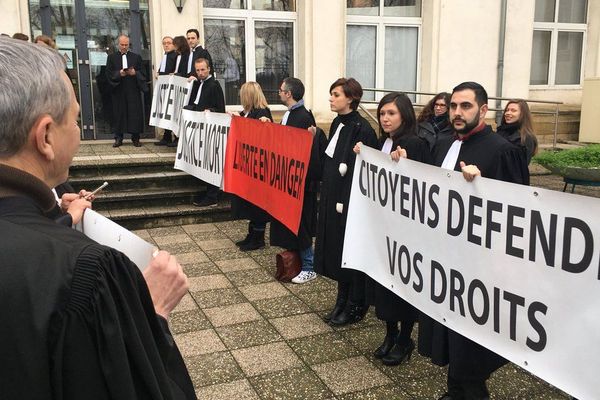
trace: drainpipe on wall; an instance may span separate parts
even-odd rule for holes
[[[504,60],[505,44],[506,22],[507,0],[501,0],[501,7],[500,22],[499,39],[498,61],[497,72],[496,97],[502,97],[503,91],[503,80]],[[500,124],[502,116],[502,111],[498,111],[500,112],[496,112],[496,122],[497,126]],[[502,105],[502,101],[497,99],[495,109],[501,109]]]

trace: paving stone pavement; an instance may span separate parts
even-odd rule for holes
[[[170,326],[190,372],[198,398],[205,399],[419,399],[436,399],[444,392],[446,370],[433,365],[415,352],[409,362],[396,367],[385,367],[371,354],[384,336],[384,327],[371,310],[362,322],[347,327],[333,328],[321,321],[321,317],[335,302],[335,282],[322,277],[302,285],[282,284],[274,279],[275,255],[282,249],[269,247],[245,253],[237,249],[234,242],[243,238],[247,231],[247,221],[226,222],[159,228],[136,231],[138,235],[160,247],[175,251],[190,281],[190,290],[171,315]],[[508,364],[495,373],[488,383],[493,399],[569,399],[567,395],[512,364]]]

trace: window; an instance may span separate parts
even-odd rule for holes
[[[204,32],[205,46],[211,54],[217,78],[224,80],[226,105],[240,104],[239,95],[239,88],[245,81],[255,81],[260,84],[270,105],[279,104],[278,89],[282,80],[289,76],[294,76],[295,71],[296,5],[294,0],[204,0]]]
[[[418,72],[419,46],[421,23],[421,0],[347,0],[347,39],[346,62],[346,76],[353,77],[359,81],[363,87],[373,87],[409,91],[417,90]],[[365,92],[364,100],[377,100],[374,92]]]
[[[587,0],[536,0],[535,5],[534,27],[530,79],[530,84],[547,86],[564,85],[581,85],[584,49],[587,31]]]

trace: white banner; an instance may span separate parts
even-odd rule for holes
[[[223,187],[223,170],[227,140],[231,122],[231,118],[229,114],[183,110],[179,128],[179,139],[174,168],[182,170],[214,186]]]
[[[186,78],[173,75],[163,75],[158,77],[154,89],[150,116],[149,125],[171,130],[177,135],[178,128],[183,108],[188,102],[193,82],[188,82]]]
[[[595,198],[579,196],[481,178],[469,183],[458,173],[404,159],[395,164],[388,155],[363,146],[356,162],[344,245],[343,266],[364,272],[436,320],[490,349],[563,390],[581,399],[600,399],[598,380],[600,362],[600,201]]]
[[[86,209],[82,219],[74,228],[98,243],[118,250],[125,254],[142,271],[147,267],[152,259],[152,255],[156,248],[152,245],[133,233],[91,209]]]

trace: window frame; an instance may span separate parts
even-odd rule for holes
[[[298,70],[298,11],[290,11],[252,10],[252,0],[246,0],[246,4],[247,8],[241,9],[213,8],[203,7],[203,12],[202,17],[204,26],[204,20],[232,20],[244,22],[246,65],[246,82],[251,81],[256,81],[256,22],[278,22],[291,23],[293,31],[293,63],[294,75],[296,75]],[[268,104],[270,109],[276,111],[283,111],[288,109],[283,105],[278,103],[276,104]],[[226,105],[226,110],[239,110],[240,104]]]
[[[346,14],[345,34],[346,43],[348,39],[347,30],[348,25],[357,26],[376,26],[376,42],[375,47],[376,51],[375,58],[375,88],[385,88],[385,35],[386,27],[394,27],[417,28],[417,43],[415,87],[414,91],[420,91],[421,67],[422,41],[422,19],[423,5],[421,1],[421,17],[408,17],[386,16],[381,15],[377,16]],[[380,92],[376,92],[373,100],[367,100],[378,102],[385,93]],[[383,0],[380,0],[379,7],[380,14],[384,13],[384,5]],[[345,64],[345,76],[349,67]],[[403,89],[401,88],[388,88],[391,89]]]
[[[583,84],[584,76],[588,25],[587,20],[589,13],[589,0],[586,3],[586,23],[572,23],[558,22],[560,0],[556,0],[554,14],[554,22],[533,22],[533,32],[540,31],[551,32],[549,61],[548,72],[548,83],[544,84],[529,84],[530,89],[534,90],[539,89],[581,89]],[[583,33],[582,41],[581,56],[579,79],[579,83],[573,84],[556,84],[556,67],[558,52],[558,37],[560,32],[570,32]],[[532,36],[532,55],[533,53],[533,34]],[[530,76],[529,80],[531,83],[531,65],[530,68]]]

